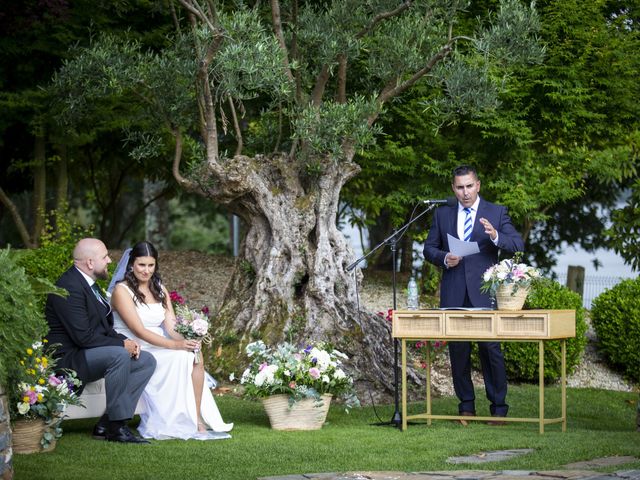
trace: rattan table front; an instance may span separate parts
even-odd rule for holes
[[[407,341],[428,340],[463,341],[494,341],[539,342],[539,416],[535,418],[525,418],[507,417],[501,420],[508,422],[522,422],[539,423],[539,432],[544,433],[545,424],[562,423],[562,432],[566,431],[566,339],[575,337],[575,310],[520,310],[516,311],[498,310],[399,310],[393,312],[392,336],[401,340],[402,364],[402,430],[406,430],[408,420],[426,419],[429,426],[433,419],[454,420],[496,420],[492,417],[448,415],[433,415],[431,407],[431,350],[427,341],[426,366],[426,413],[407,416],[407,385],[406,376],[407,354]],[[545,418],[544,403],[544,341],[561,340],[561,416],[557,418]]]

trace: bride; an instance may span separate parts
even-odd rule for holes
[[[138,430],[144,438],[164,439],[175,438],[187,439],[191,438],[203,440],[229,438],[233,424],[224,423],[211,392],[205,384],[205,372],[202,362],[194,364],[195,356],[194,351],[200,348],[200,341],[185,339],[174,330],[176,321],[174,312],[167,290],[161,283],[158,271],[158,252],[151,243],[144,241],[136,244],[132,249],[125,251],[110,285],[112,307],[114,311],[114,328],[120,333],[139,341],[143,349],[153,354],[157,361],[156,370],[142,394],[143,412]]]

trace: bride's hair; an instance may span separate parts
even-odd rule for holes
[[[155,300],[162,303],[165,308],[167,307],[167,299],[161,286],[161,280],[159,272],[158,253],[155,247],[149,241],[143,241],[136,244],[131,250],[124,277],[124,281],[134,294],[134,300],[138,303],[145,303],[145,296],[139,289],[139,283],[133,272],[133,264],[136,258],[143,257],[153,257],[156,263],[154,272],[149,282],[149,288],[151,293]]]

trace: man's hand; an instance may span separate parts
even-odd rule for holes
[[[125,349],[129,352],[130,356],[135,359],[138,359],[141,351],[140,346],[138,343],[130,339],[125,339],[124,341],[124,345]]]
[[[445,264],[447,268],[451,268],[457,266],[463,257],[455,255],[451,253],[447,253],[445,257]]]
[[[497,234],[497,232],[490,222],[486,219],[484,218],[480,218],[479,220],[482,225],[483,225],[485,229],[485,233],[490,236],[491,240],[495,241]]]

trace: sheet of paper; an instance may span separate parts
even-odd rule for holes
[[[466,242],[459,239],[449,234],[447,234],[450,253],[462,257],[478,253],[480,252],[477,242]]]

